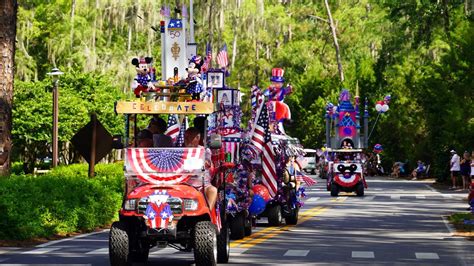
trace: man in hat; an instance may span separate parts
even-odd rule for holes
[[[283,87],[284,80],[283,76],[284,72],[284,70],[280,68],[273,68],[272,71],[272,75],[270,79],[271,83],[270,87],[264,92],[264,95],[267,96],[270,101],[274,100],[275,101],[283,101],[285,96],[291,93],[292,91],[292,87],[288,85],[287,87]]]
[[[460,158],[457,154],[455,150],[451,150],[450,152],[452,155],[450,162],[450,169],[451,173],[452,187],[449,189],[456,189],[456,180],[459,174],[460,170]]]

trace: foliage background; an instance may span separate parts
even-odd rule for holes
[[[87,178],[87,164],[76,164],[68,166],[61,166],[44,175],[36,177],[31,175],[13,175],[8,178],[0,178],[0,210],[2,214],[0,218],[0,240],[19,240],[56,235],[64,235],[74,232],[92,230],[99,226],[107,225],[112,221],[117,219],[118,210],[121,204],[123,187],[123,174],[121,165],[113,164],[101,164],[96,167],[97,176],[91,179]]]
[[[211,42],[215,52],[224,42],[228,44],[231,61],[229,85],[240,88],[247,96],[251,85],[257,84],[262,88],[268,87],[271,68],[277,66],[286,69],[285,77],[296,89],[286,100],[292,109],[295,125],[288,132],[301,139],[306,147],[321,147],[324,141],[324,105],[330,101],[334,103],[341,88],[348,88],[353,94],[358,85],[362,99],[368,97],[372,123],[375,117],[374,103],[388,93],[392,95],[391,110],[381,117],[370,142],[383,144],[386,169],[394,161],[409,160],[412,167],[417,159],[431,163],[434,175],[441,179],[447,175],[448,150],[455,148],[459,152],[474,149],[473,132],[474,45],[473,8],[468,0],[439,1],[355,0],[329,1],[336,24],[346,79],[343,83],[339,82],[331,33],[325,20],[327,16],[323,1],[289,0],[259,0],[253,1],[231,0],[196,0],[195,4],[196,34],[199,51],[203,52],[206,42]],[[121,0],[25,0],[20,3],[17,36],[15,104],[14,117],[14,144],[19,158],[46,156],[49,148],[47,143],[50,138],[50,95],[47,91],[51,83],[44,75],[54,65],[69,74],[61,78],[60,138],[65,143],[78,128],[87,122],[89,111],[99,111],[99,118],[112,133],[120,133],[122,120],[111,113],[113,101],[128,94],[129,84],[135,73],[130,61],[134,56],[149,55],[160,59],[159,35],[149,27],[159,24],[161,4],[174,5],[175,1]],[[249,102],[246,98],[243,107],[248,115]]]

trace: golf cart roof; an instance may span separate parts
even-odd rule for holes
[[[364,151],[361,149],[329,149],[326,151],[330,152],[345,153],[360,153]]]
[[[115,105],[115,112],[118,114],[210,114],[214,112],[214,103],[210,102],[178,102],[156,101],[150,101],[146,102],[137,100],[135,101],[117,101]]]

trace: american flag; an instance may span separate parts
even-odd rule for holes
[[[300,171],[296,171],[296,180],[300,182],[304,182],[308,185],[306,186],[312,186],[316,184],[317,182],[313,179],[307,175]]]
[[[188,117],[186,116],[181,124],[178,135],[176,141],[176,147],[184,147],[184,134],[188,127]]]
[[[228,59],[227,46],[225,43],[224,45],[219,52],[217,56],[217,62],[221,69],[222,68],[227,68],[228,64],[229,64]]]
[[[276,170],[275,161],[271,139],[271,135],[269,131],[268,115],[266,105],[262,103],[262,107],[258,116],[257,122],[253,133],[251,141],[254,146],[261,152],[262,160],[262,165],[263,183],[268,189],[271,196],[274,197],[277,191]]]
[[[165,134],[171,137],[173,141],[174,142],[175,142],[178,136],[180,128],[179,125],[178,120],[178,116],[175,114],[171,114],[168,116],[167,131],[166,130]]]
[[[201,68],[202,72],[206,72],[211,66],[212,58],[212,48],[210,43],[207,43],[206,48],[206,58],[205,56],[204,62]]]

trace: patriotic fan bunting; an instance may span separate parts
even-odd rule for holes
[[[188,180],[191,175],[199,174],[204,164],[204,157],[205,153],[204,148],[129,148],[127,151],[126,167],[129,175],[135,175],[144,182],[155,184],[164,184],[169,185],[182,183]]]
[[[335,182],[344,187],[352,187],[356,185],[359,182],[360,178],[360,174],[353,174],[345,173],[343,174],[335,174],[334,178]]]

